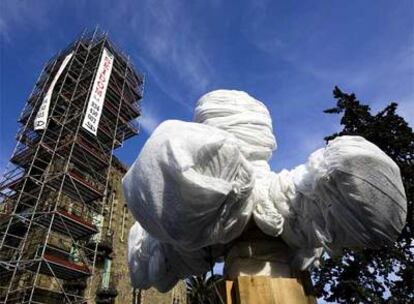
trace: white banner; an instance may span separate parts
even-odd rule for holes
[[[96,136],[102,111],[106,93],[112,69],[114,57],[105,47],[102,56],[94,82],[91,94],[89,99],[87,108],[85,116],[83,122],[81,126]]]
[[[41,130],[46,128],[46,125],[48,117],[49,109],[54,88],[59,78],[67,65],[69,61],[72,57],[74,53],[71,53],[66,56],[61,65],[50,86],[47,92],[37,113],[34,123],[34,129],[37,130]]]

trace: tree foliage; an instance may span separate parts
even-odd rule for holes
[[[393,102],[376,114],[372,114],[369,106],[360,103],[354,94],[346,94],[336,87],[333,92],[337,107],[325,110],[325,113],[342,114],[341,123],[343,130],[325,138],[327,141],[341,135],[360,135],[378,146],[397,163],[400,168],[408,202],[408,212],[406,225],[398,241],[392,245],[383,247],[378,250],[365,250],[358,252],[346,250],[340,259],[325,258],[319,271],[315,271],[314,278],[316,282],[315,286],[317,293],[327,301],[341,303],[414,303],[414,259],[413,218],[414,183],[414,135],[413,131],[402,117],[396,114],[397,104]]]
[[[224,304],[219,291],[219,284],[224,280],[222,275],[213,274],[209,276],[206,272],[205,274],[197,276],[192,276],[186,279],[187,291],[187,304]]]

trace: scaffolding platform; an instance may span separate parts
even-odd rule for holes
[[[35,218],[36,222],[45,227],[49,227],[50,223],[52,230],[62,234],[70,236],[75,240],[87,237],[96,234],[98,231],[97,227],[92,223],[86,220],[79,216],[68,212],[63,210],[59,210],[57,211],[49,212],[42,214]],[[53,219],[53,214],[55,216]]]
[[[98,199],[103,197],[104,190],[101,190],[90,181],[89,181],[82,175],[80,173],[73,170],[74,171],[70,171],[66,174],[63,173],[53,177],[48,181],[48,185],[57,191],[63,191],[66,195],[75,200],[80,201],[87,203]]]
[[[65,280],[70,280],[83,278],[88,277],[91,273],[88,267],[84,264],[78,264],[73,262],[69,260],[70,254],[59,249],[48,247],[43,257],[43,258],[35,260],[25,269],[35,272],[39,271],[39,273]]]

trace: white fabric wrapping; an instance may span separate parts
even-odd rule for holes
[[[128,258],[129,270],[132,286],[136,288],[147,289],[151,287],[156,287],[160,292],[165,292],[172,288],[180,279],[185,278],[191,275],[201,274],[206,272],[210,269],[209,253],[207,249],[203,249],[190,252],[179,251],[170,244],[163,243],[154,238],[150,235],[136,222],[130,229],[128,243]]]
[[[321,149],[315,152],[310,156],[307,164],[299,166],[272,184],[271,192],[274,193],[276,207],[284,217],[285,222],[282,236],[290,246],[301,249],[298,253],[298,262],[301,268],[306,268],[311,257],[308,253],[314,248],[323,247],[332,253],[339,253],[344,248],[376,248],[382,245],[395,241],[404,226],[406,217],[406,198],[398,166],[382,151],[378,147],[359,136],[341,136],[331,141],[325,149]],[[288,199],[279,199],[282,183],[289,184],[288,191],[284,191]]]
[[[276,145],[270,114],[264,105],[244,92],[219,90],[204,95],[196,105],[194,117],[195,122],[167,121],[161,124],[150,137],[123,180],[125,196],[130,210],[138,222],[130,229],[129,244],[129,265],[133,286],[137,288],[155,287],[162,291],[172,288],[177,281],[189,275],[205,272],[209,265],[206,246],[215,246],[228,243],[240,235],[251,217],[264,233],[275,237],[281,235],[288,245],[296,250],[296,259],[292,262],[299,268],[304,269],[317,262],[323,248],[335,253],[345,247],[360,248],[373,247],[396,240],[404,224],[406,213],[406,200],[399,170],[395,163],[375,145],[358,136],[347,136],[339,137],[329,143],[326,148],[314,152],[305,165],[301,165],[291,171],[271,172],[268,162]]]
[[[278,211],[269,200],[269,186],[271,181],[270,177],[271,173],[268,162],[277,146],[275,137],[273,133],[272,120],[269,112],[265,105],[261,102],[244,92],[232,90],[216,90],[202,96],[197,103],[194,114],[194,121],[216,127],[232,134],[238,139],[238,146],[241,152],[250,163],[254,172],[255,181],[255,186],[253,190],[252,199],[255,203],[256,207],[253,213],[253,216],[256,223],[265,233],[276,237],[282,232],[283,222],[283,218]]]
[[[123,179],[125,196],[130,210],[142,227],[157,239],[187,251],[195,250],[213,244],[226,243],[240,235],[250,216],[254,207],[253,200],[248,199],[254,183],[251,167],[239,151],[237,139],[227,132],[206,125],[177,121],[166,121],[157,128],[144,146],[139,156]]]
[[[246,159],[251,161],[258,160],[263,160],[268,161],[276,147],[276,141],[273,134],[272,121],[269,112],[264,104],[244,92],[232,90],[216,90],[202,96],[197,103],[194,114],[194,121],[200,123],[216,127],[226,131],[234,135],[241,142],[239,147]]]

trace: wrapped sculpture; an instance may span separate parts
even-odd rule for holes
[[[207,271],[212,259],[224,254],[224,246],[241,235],[249,221],[253,220],[262,232],[272,237],[280,237],[296,252],[294,266],[303,270],[316,263],[324,248],[331,253],[339,252],[343,248],[372,248],[395,240],[404,226],[406,214],[406,200],[398,166],[376,146],[359,136],[342,136],[333,140],[324,148],[312,153],[307,163],[292,170],[273,173],[267,163],[276,147],[270,114],[264,104],[243,92],[223,90],[217,90],[204,95],[197,104],[193,122],[167,121],[161,124],[147,141],[138,157],[124,178],[123,183],[127,203],[137,222],[131,229],[129,239],[129,266],[133,286],[137,288],[155,287],[162,291],[168,291],[180,279]]]

